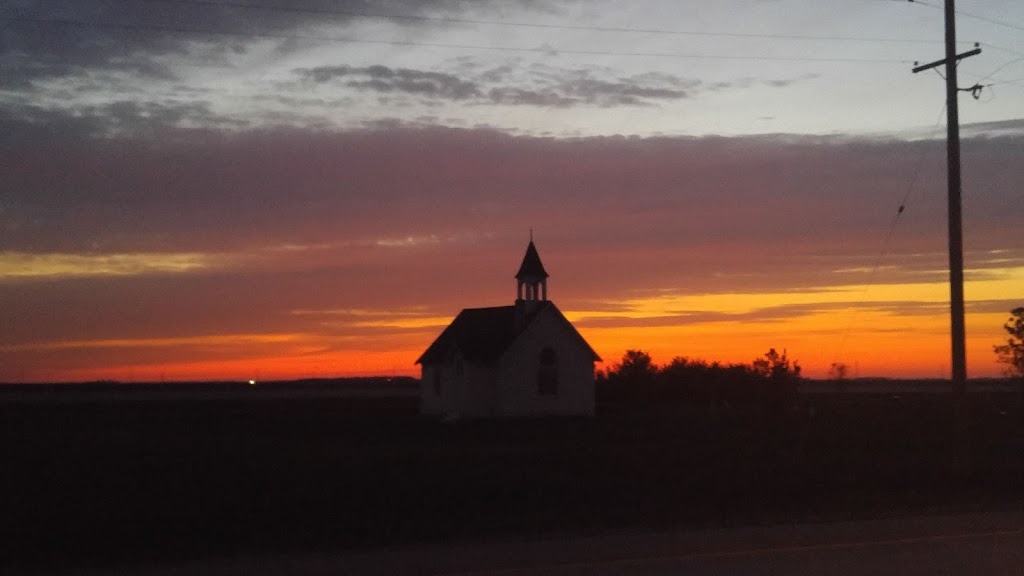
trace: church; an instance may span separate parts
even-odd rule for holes
[[[594,389],[594,363],[602,360],[548,297],[548,276],[532,238],[516,275],[517,292],[514,305],[464,309],[415,362],[422,367],[420,413],[448,418],[489,418],[557,415],[593,415],[595,402]]]

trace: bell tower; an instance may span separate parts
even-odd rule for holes
[[[537,250],[534,244],[531,231],[530,241],[518,272],[515,277],[517,281],[517,291],[516,306],[522,308],[531,309],[541,302],[547,301],[547,279],[550,275],[545,271]]]

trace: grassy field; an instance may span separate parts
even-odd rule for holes
[[[331,550],[413,542],[532,537],[542,534],[876,517],[881,515],[1017,506],[1024,498],[1024,415],[1015,394],[990,393],[972,396],[973,475],[957,479],[950,472],[950,413],[943,395],[833,394],[806,398],[800,412],[772,416],[753,410],[712,410],[673,405],[641,410],[602,405],[596,419],[442,423],[418,419],[415,398],[228,397],[150,401],[110,399],[90,402],[0,402],[0,548],[7,567],[149,561],[238,553]]]

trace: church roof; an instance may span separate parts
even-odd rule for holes
[[[474,363],[489,363],[497,360],[503,352],[514,340],[518,333],[515,329],[515,306],[503,306],[486,308],[464,309],[458,315],[416,362],[419,364],[443,361],[445,356],[453,346],[458,348],[466,361]]]
[[[453,347],[457,348],[467,362],[477,364],[490,364],[496,362],[518,337],[542,311],[550,308],[558,315],[598,362],[601,359],[550,301],[546,301],[523,321],[517,322],[517,311],[515,306],[464,309],[417,360],[416,364],[430,364],[444,362]]]
[[[548,278],[549,274],[545,270],[541,261],[537,250],[532,240],[531,240],[528,246],[519,270],[515,276],[517,279],[528,278]]]

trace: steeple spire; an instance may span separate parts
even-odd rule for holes
[[[544,268],[532,238],[532,228],[530,234],[530,241],[518,272],[515,277],[517,281],[517,302],[525,301],[530,302],[547,301],[547,290],[546,281],[549,275]]]

